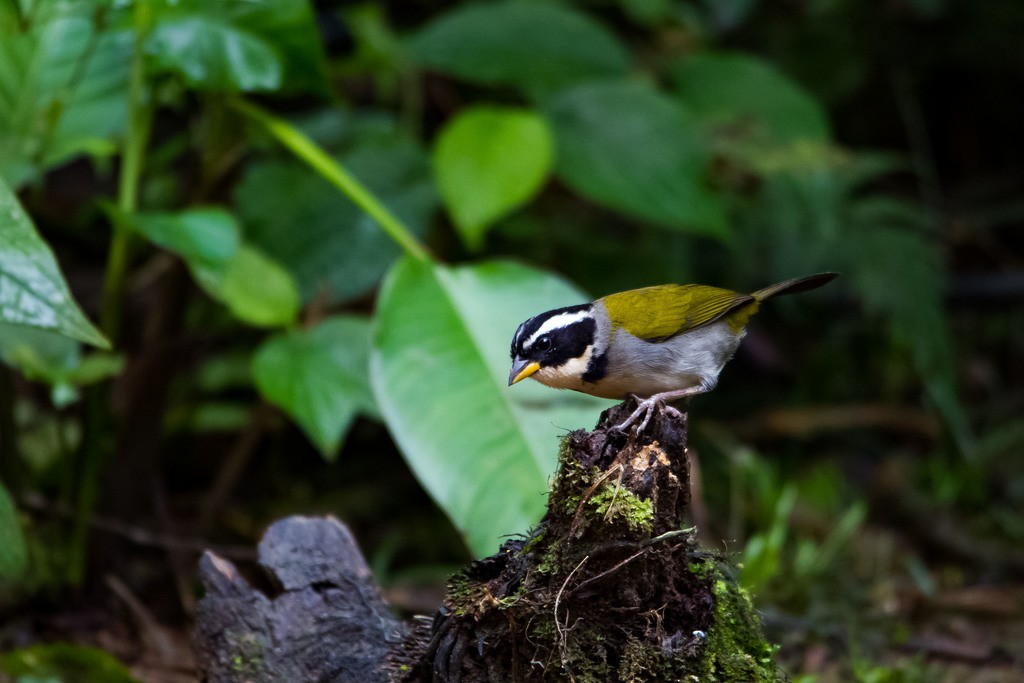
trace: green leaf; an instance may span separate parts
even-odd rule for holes
[[[79,364],[81,356],[79,343],[75,340],[51,331],[20,325],[0,322],[0,357],[6,364],[21,369],[29,380],[45,380],[66,373]]]
[[[544,310],[588,299],[561,279],[517,264],[492,262],[468,267],[450,268],[405,258],[390,271],[381,290],[371,357],[371,380],[380,410],[414,473],[465,536],[473,552],[481,556],[492,552],[501,535],[525,532],[542,515],[548,479],[555,471],[558,440],[569,430],[592,425],[607,402],[574,392],[557,392],[530,381],[507,388],[508,345],[519,322]]]
[[[300,306],[299,293],[295,280],[288,271],[257,248],[243,244],[239,249],[222,278],[215,284],[212,295],[222,301],[237,318],[249,324],[264,327],[287,326],[293,324],[297,318]]]
[[[107,683],[137,683],[126,667],[110,654],[97,648],[63,643],[53,643],[12,650],[0,656],[0,670],[22,683],[84,682]]]
[[[368,319],[350,316],[325,319],[312,329],[291,331],[272,337],[258,349],[253,360],[252,372],[257,387],[264,398],[281,408],[299,424],[328,461],[335,458],[344,436],[357,413],[375,415],[376,408],[369,384],[368,363],[370,331]]]
[[[155,244],[176,253],[185,260],[198,284],[212,297],[224,303],[238,319],[249,324],[268,327],[289,325],[295,321],[299,307],[299,293],[294,279],[278,262],[270,258],[257,248],[241,242],[240,231],[233,216],[225,210],[217,208],[200,208],[173,213],[142,213],[135,215],[132,222],[137,230]]]
[[[271,2],[228,2],[218,8],[229,13],[233,24],[264,40],[273,47],[282,63],[283,71],[280,86],[284,92],[309,91],[325,94],[330,92],[325,66],[326,59],[320,32],[317,26],[312,5],[308,0],[275,0]],[[203,8],[210,7],[207,0],[198,4]]]
[[[486,106],[478,106],[463,111],[446,125],[439,135],[434,152],[434,163],[440,192],[465,243],[471,250],[482,248],[484,235],[492,223],[525,203],[537,193],[547,179],[553,159],[553,140],[545,121],[536,113],[527,110]]]
[[[758,589],[777,575],[782,558],[782,552],[788,536],[789,517],[797,498],[797,491],[793,485],[789,484],[781,491],[775,505],[773,522],[767,531],[753,535],[748,541],[743,554],[741,580],[744,586],[750,590]]]
[[[475,4],[457,7],[430,23],[410,38],[408,46],[412,59],[421,66],[437,70],[468,80],[489,84],[510,84],[533,90],[549,91],[581,80],[625,74],[629,67],[629,54],[612,33],[586,15],[558,4],[509,1],[496,3]]]
[[[377,284],[387,268],[400,255],[400,249],[375,222],[327,181],[296,162],[271,161],[251,164],[235,194],[235,201],[249,240],[271,254],[291,271],[300,288],[303,300],[326,294],[331,301],[345,301],[365,294]],[[361,181],[417,236],[425,235],[437,202],[427,158],[412,141],[391,131],[381,134],[369,133],[339,158],[340,162]]]
[[[206,270],[224,271],[235,256],[241,244],[240,230],[233,216],[222,208],[206,207],[173,212],[147,212],[135,214],[130,223],[152,243],[176,253],[183,258],[193,271],[201,273]]]
[[[0,360],[12,367],[19,368],[27,380],[44,382],[51,386],[51,401],[60,408],[78,400],[77,387],[89,385],[118,374],[123,367],[124,360],[122,356],[100,352],[91,354],[83,358],[77,341],[54,332],[25,326],[0,322]]]
[[[282,85],[283,66],[275,49],[265,41],[249,32],[212,16],[197,14],[159,21],[153,29],[146,43],[146,53],[152,57],[158,68],[179,74],[190,86],[201,90],[232,91],[275,90]]]
[[[123,131],[127,114],[125,98],[133,37],[129,31],[99,31],[95,23],[100,15],[89,3],[45,3],[32,10],[26,27],[20,18],[4,17],[0,7],[0,176],[16,188],[40,172],[82,153],[110,155],[115,151],[114,139]],[[111,24],[119,10],[109,9],[106,15]]]
[[[731,135],[735,135],[737,128],[745,133],[746,138],[763,143],[787,144],[800,140],[827,141],[830,136],[828,118],[823,106],[806,90],[767,62],[753,56],[736,53],[718,53],[700,52],[679,61],[670,72],[676,88],[691,111],[702,119],[717,126],[728,126]]]
[[[587,84],[559,93],[548,102],[545,109],[556,135],[558,153],[557,172],[564,181],[576,190],[602,205],[669,227],[721,238],[729,237],[722,200],[705,186],[708,154],[703,145],[699,128],[683,105],[643,82],[612,81]]]
[[[15,581],[23,575],[27,568],[28,562],[28,554],[17,511],[5,487],[0,482],[0,585]]]
[[[271,2],[239,2],[235,0],[175,0],[171,2],[162,1],[153,5],[154,22],[159,36],[163,26],[171,25],[171,38],[180,39],[180,22],[202,22],[205,26],[196,32],[190,27],[188,39],[200,40],[199,50],[192,54],[174,55],[174,60],[184,59],[191,62],[190,67],[208,73],[218,79],[228,78],[227,90],[238,90],[237,77],[260,80],[266,79],[267,85],[253,84],[257,90],[269,87],[291,93],[309,91],[326,96],[330,91],[326,78],[324,49],[311,4],[306,0],[275,0]],[[253,55],[230,54],[229,50],[246,45],[254,45]],[[272,62],[279,63],[279,74],[274,78]],[[200,86],[204,89],[220,89],[211,83]]]
[[[97,329],[87,320],[74,301],[62,276],[52,252],[39,235],[15,196],[6,183],[0,181],[0,321],[20,324],[54,331],[72,338],[103,348],[109,348],[109,343]]]

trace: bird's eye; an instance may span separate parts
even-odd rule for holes
[[[533,346],[534,350],[545,352],[551,349],[552,344],[550,338],[546,336],[543,336],[536,340]]]

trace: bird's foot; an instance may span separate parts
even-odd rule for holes
[[[638,402],[637,407],[632,414],[612,430],[626,433],[630,426],[636,423],[642,417],[636,431],[636,435],[642,433],[649,423],[656,410],[660,410],[678,418],[682,418],[681,412],[667,403],[705,392],[706,390],[702,385],[685,389],[655,394],[645,399],[640,399],[636,396]]]

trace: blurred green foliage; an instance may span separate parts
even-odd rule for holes
[[[836,118],[855,136],[862,128],[838,105],[870,85],[871,57],[857,41],[880,10],[852,2],[811,2],[781,10],[753,0],[410,3],[311,6],[304,0],[266,2],[138,0],[131,2],[0,2],[0,360],[0,392],[18,387],[0,407],[0,540],[0,581],[15,595],[33,541],[9,499],[41,491],[72,511],[64,580],[81,581],[91,516],[133,482],[126,468],[104,479],[104,468],[157,462],[171,441],[186,450],[214,433],[236,433],[243,445],[279,428],[264,421],[266,403],[280,409],[328,461],[337,459],[358,419],[385,424],[411,470],[478,556],[491,553],[502,535],[523,532],[540,517],[560,433],[593,424],[603,402],[530,385],[505,386],[507,344],[518,322],[537,312],[621,289],[670,281],[701,281],[747,291],[787,277],[834,269],[845,276],[826,292],[781,303],[764,319],[789,374],[735,361],[716,394],[694,403],[713,416],[733,416],[753,406],[855,402],[924,406],[942,419],[943,434],[921,479],[947,502],[993,507],[996,530],[1021,540],[1024,487],[1011,485],[1005,499],[988,501],[985,468],[1024,444],[1024,432],[1012,410],[968,412],[960,388],[967,349],[946,306],[948,226],[934,201],[935,170],[919,144],[904,157],[835,141]],[[744,540],[742,579],[752,588],[788,595],[779,578],[811,583],[834,569],[869,515],[865,500],[828,467],[800,481],[734,439],[696,429],[697,442],[724,457],[709,466],[708,498],[730,509],[730,537]],[[899,4],[912,23],[965,14],[982,28],[996,16],[932,1]],[[817,499],[830,523],[813,539],[791,531],[793,512]],[[919,122],[896,71],[894,85],[913,142]],[[70,296],[68,280],[95,321],[95,327]],[[49,386],[49,401],[41,400],[28,382]],[[162,359],[176,343],[193,351]]]
[[[107,652],[94,648],[61,643],[40,645],[14,650],[0,655],[0,670],[9,675],[14,683],[34,683],[56,681],[62,683],[135,683],[136,679],[130,673],[117,659]]]

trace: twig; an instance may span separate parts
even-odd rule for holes
[[[184,654],[175,645],[153,615],[146,607],[118,577],[108,574],[105,578],[105,582],[110,589],[125,605],[137,623],[139,632],[143,640],[157,652],[160,662],[164,664],[172,664],[180,661]]]
[[[173,548],[166,548],[168,564],[173,575],[180,603],[185,613],[194,618],[197,598],[195,594],[191,569],[194,563],[194,557]],[[156,518],[156,523],[161,533],[167,533],[174,528],[171,515],[168,509],[167,502],[159,478],[154,476],[151,486],[153,493],[153,507]]]
[[[647,546],[640,550],[629,557],[621,561],[607,570],[585,580],[578,584],[574,590],[578,590],[589,584],[609,576],[648,551]]]
[[[607,522],[611,520],[614,505],[621,487],[622,481],[624,474],[624,468],[621,464],[618,466],[619,474],[611,500],[609,501],[605,516],[605,521]]]
[[[608,469],[591,485],[583,495],[577,507],[569,532],[568,537],[570,538],[575,535],[582,513],[584,506],[599,486],[610,477],[616,471],[622,472],[623,466],[621,463],[617,463],[615,466]]]
[[[692,535],[695,531],[695,527],[689,527],[687,528],[670,531],[642,541],[611,541],[591,548],[589,555],[592,557],[597,555],[619,550],[634,550],[640,548],[647,548],[658,543],[666,541],[682,536],[687,536]],[[690,552],[690,556],[704,556],[702,553]]]
[[[648,547],[661,542],[682,536],[691,535],[695,532],[696,528],[694,526],[681,529],[665,532],[655,537],[650,538],[642,543],[642,547]]]
[[[583,566],[589,558],[589,556],[585,556],[568,575],[556,595],[553,607],[555,625],[559,636],[559,652],[562,665],[569,675],[574,680],[571,673],[567,671],[568,659],[566,653],[566,636],[568,621],[568,609],[566,614],[565,625],[560,624],[558,615],[558,611],[563,594],[572,578]]]
[[[268,424],[274,415],[274,410],[269,404],[261,401],[251,412],[248,422],[223,461],[218,471],[213,485],[200,503],[200,514],[195,528],[201,536],[207,534],[215,519],[219,514],[237,484],[256,449],[264,435]]]
[[[577,591],[584,586],[604,578],[617,571],[630,562],[636,559],[648,551],[650,547],[658,543],[685,535],[690,535],[694,533],[695,529],[691,527],[667,532],[646,540],[639,544],[640,549],[634,554],[601,573],[586,579],[576,586],[573,592]],[[600,550],[611,549],[610,546],[603,546]],[[635,547],[637,544],[629,544]],[[620,546],[627,544],[616,544]]]
[[[206,550],[211,550],[217,554],[229,559],[247,561],[256,560],[256,553],[251,547],[218,545],[211,544],[202,538],[186,537],[160,533],[141,527],[132,525],[116,519],[99,515],[93,515],[89,522],[90,527],[125,538],[138,545],[185,552],[201,553]],[[18,499],[19,505],[25,508],[51,514],[66,518],[72,518],[76,514],[67,506],[53,503],[35,494],[28,494]]]

